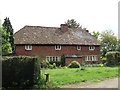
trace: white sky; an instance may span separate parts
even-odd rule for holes
[[[100,32],[107,29],[108,30],[112,30],[117,36],[118,30],[118,1],[120,0],[0,0],[0,19],[2,20],[2,24],[3,22],[5,17],[9,17],[13,27],[15,33],[17,31],[26,25],[35,25],[39,26],[56,27],[60,27],[60,24],[62,24],[68,19],[74,19],[84,27],[88,29],[91,32],[95,30],[96,31],[100,31]]]

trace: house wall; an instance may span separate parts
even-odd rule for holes
[[[90,49],[89,51],[89,46],[86,45],[82,46],[81,45],[81,50],[77,50],[77,46],[66,46],[68,45],[64,46],[61,46],[61,50],[55,50],[55,45],[48,45],[50,46],[46,45],[36,45],[38,46],[34,45],[32,46],[32,50],[25,50],[25,45],[16,45],[16,55],[20,55],[31,56],[37,56],[35,55],[40,56],[40,58],[44,60],[46,56],[60,56],[64,54],[79,54],[84,56],[87,55],[98,55],[99,57],[100,53],[100,46],[95,46],[95,50],[91,51]],[[68,61],[65,63],[70,63],[70,61]],[[83,57],[82,59],[84,59]]]

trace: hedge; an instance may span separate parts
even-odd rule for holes
[[[39,61],[37,57],[23,56],[15,56],[11,57],[3,57],[2,64],[2,86],[7,88],[10,87],[16,87],[23,88],[30,87],[36,84],[37,84],[40,79],[40,65]]]
[[[120,65],[120,52],[116,51],[110,51],[112,52],[108,52],[106,53],[107,61],[107,65]]]

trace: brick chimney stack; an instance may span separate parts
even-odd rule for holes
[[[61,24],[61,31],[64,32],[68,31],[68,25],[66,24]]]

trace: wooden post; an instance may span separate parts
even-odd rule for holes
[[[49,74],[47,73],[45,73],[46,77],[46,82],[50,81],[49,80]]]

